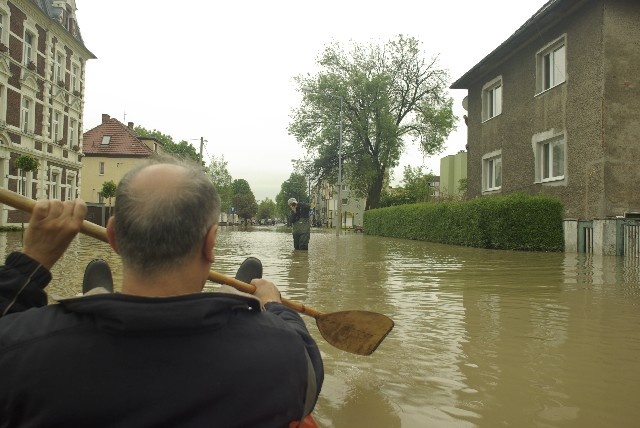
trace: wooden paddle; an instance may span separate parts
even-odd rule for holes
[[[382,314],[373,312],[356,310],[327,313],[323,313],[303,304],[282,298],[282,304],[298,312],[315,318],[318,329],[325,340],[334,347],[349,352],[361,355],[371,355],[394,326],[393,320]],[[36,201],[5,189],[0,189],[0,203],[6,204],[23,211],[31,213]],[[254,294],[256,287],[233,278],[210,270],[208,280],[221,284],[225,284],[245,293]],[[80,232],[107,243],[106,229],[100,226],[85,220]]]

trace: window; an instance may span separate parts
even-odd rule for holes
[[[0,124],[4,125],[5,123],[6,125],[6,88],[5,86],[0,84]]]
[[[70,147],[72,147],[75,145],[76,141],[75,131],[76,127],[76,120],[72,118],[69,118],[68,136],[69,140],[68,142]]]
[[[26,31],[25,32],[23,50],[23,61],[24,65],[28,65],[32,61],[34,36],[30,32]]]
[[[79,90],[78,83],[78,79],[79,69],[78,65],[74,64],[73,63],[71,70],[71,91]]]
[[[482,110],[482,117],[483,121],[490,119],[502,113],[502,81],[500,77],[488,83],[483,89],[482,96],[483,105]]]
[[[5,27],[8,21],[5,14],[0,11],[0,43],[3,43],[4,41],[4,33]]]
[[[64,82],[64,76],[63,63],[64,59],[62,54],[60,52],[56,52],[54,68],[54,81],[56,84]]]
[[[105,166],[104,162],[99,162],[99,173],[100,175],[104,175],[105,170]]]
[[[58,111],[54,111],[52,115],[51,136],[52,142],[57,142],[59,141],[60,119],[60,114]]]
[[[26,133],[30,132],[30,120],[31,100],[23,96],[21,110],[21,123],[22,131]]]
[[[493,152],[483,157],[483,167],[482,171],[483,177],[483,191],[495,191],[501,189],[502,179],[502,165],[501,152]]]
[[[538,166],[538,176],[540,181],[544,182],[560,180],[564,179],[565,169],[565,145],[564,136],[560,136],[555,138],[538,143],[538,152],[537,157],[539,165]]]
[[[67,177],[66,190],[66,198],[67,200],[71,200],[76,198],[75,176],[72,175]]]
[[[101,145],[108,145],[110,142],[111,136],[106,135],[102,137]]]
[[[59,175],[57,171],[52,171],[51,175],[50,186],[50,190],[49,199],[59,199],[58,190],[58,185]]]
[[[545,91],[558,85],[564,82],[566,78],[566,58],[564,36],[550,45],[538,53],[536,58],[537,70],[537,87],[538,93]]]

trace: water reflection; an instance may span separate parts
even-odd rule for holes
[[[258,256],[264,263],[264,275],[278,284],[287,297],[326,312],[359,308],[383,313],[394,319],[396,326],[374,354],[365,358],[337,350],[322,340],[312,318],[304,318],[322,350],[326,368],[326,380],[315,414],[322,427],[488,427],[505,426],[568,427],[637,426],[640,414],[635,398],[640,395],[640,260],[571,254],[493,251],[350,234],[339,237],[313,229],[309,252],[294,251],[290,231],[268,227],[245,231],[222,227],[219,235],[214,269],[231,276],[247,256]],[[108,258],[118,282],[122,275],[118,259],[105,245],[86,237],[79,237],[53,272],[52,292],[66,296],[77,294],[84,267],[93,257]],[[3,256],[20,245],[19,234],[0,234],[0,248]],[[218,285],[208,284],[208,290],[215,290]]]

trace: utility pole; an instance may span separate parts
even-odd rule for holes
[[[203,151],[204,140],[202,136],[200,139],[200,146],[199,157],[200,165],[202,165]]]

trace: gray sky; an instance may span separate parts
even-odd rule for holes
[[[467,0],[434,1],[416,0],[326,0],[321,2],[298,0],[215,2],[200,0],[111,0],[107,2],[76,0],[78,22],[86,45],[96,56],[87,66],[84,118],[85,131],[100,124],[101,113],[173,136],[174,141],[188,140],[199,150],[199,137],[206,139],[203,156],[207,162],[211,155],[224,156],[233,179],[247,179],[257,199],[274,198],[293,170],[291,160],[303,157],[301,146],[286,132],[292,109],[299,105],[302,96],[295,91],[293,76],[317,72],[316,59],[329,42],[383,43],[401,33],[421,40],[425,58],[438,55],[441,68],[448,69],[452,83],[482,59],[513,33],[544,4],[547,0],[487,0],[483,2]],[[439,158],[465,149],[466,134],[461,103],[467,91],[449,90],[454,102],[454,112],[459,118],[458,129],[449,136],[443,154],[424,159],[416,147],[410,147],[394,172],[394,184],[399,184],[404,165],[424,166],[426,172],[439,173]]]

